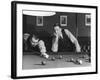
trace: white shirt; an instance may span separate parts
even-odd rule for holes
[[[58,50],[58,42],[59,38],[62,38],[63,40],[62,29],[61,28],[57,28],[57,30],[54,34],[55,37],[52,41],[52,50],[53,52],[57,52]],[[68,29],[64,29],[66,36],[68,36],[68,37],[71,41],[74,45],[75,43],[76,51],[78,52],[82,51],[81,50],[80,46],[78,42],[78,41],[74,36]]]

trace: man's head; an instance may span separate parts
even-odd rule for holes
[[[60,29],[61,31],[60,25],[59,27],[59,23],[56,23],[54,26],[54,30],[55,32],[59,32]]]
[[[32,37],[32,42],[38,42],[39,38],[33,34]]]
[[[23,37],[25,41],[26,40],[29,38],[30,34],[28,33],[24,33]]]

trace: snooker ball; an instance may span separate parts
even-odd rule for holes
[[[78,59],[76,60],[77,64],[82,64],[82,60]]]
[[[71,57],[70,62],[74,62],[74,59],[72,58]]]
[[[87,60],[85,61],[90,63],[91,62],[91,58],[90,57],[86,59]]]
[[[59,59],[62,59],[64,57],[61,55],[60,54]]]
[[[42,65],[46,65],[46,61],[42,61],[41,63]]]
[[[54,61],[55,61],[55,57],[52,57],[51,60]]]

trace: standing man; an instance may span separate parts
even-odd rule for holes
[[[60,24],[56,24],[54,27],[54,31],[53,35],[54,35],[52,42],[52,46],[51,50],[54,52],[58,52],[58,50],[60,50],[64,51],[66,49],[68,51],[73,51],[74,47],[76,51],[76,52],[80,52],[81,50],[81,48],[78,42],[78,41],[71,32],[67,29],[63,29],[58,25]]]

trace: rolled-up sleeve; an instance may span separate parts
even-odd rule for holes
[[[41,54],[42,53],[46,52],[46,48],[45,44],[43,40],[40,40],[38,44]]]
[[[79,52],[81,51],[81,48],[78,42],[78,41],[74,36],[69,30],[65,29],[65,32],[67,36],[68,36],[72,43],[74,43],[76,47],[76,51]]]

